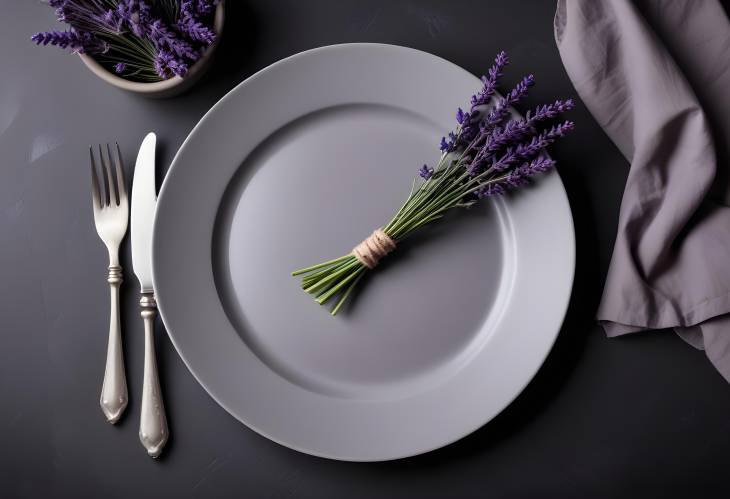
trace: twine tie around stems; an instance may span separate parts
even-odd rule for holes
[[[381,259],[396,248],[396,242],[380,228],[373,231],[373,233],[360,243],[352,250],[352,254],[356,257],[358,261],[371,270],[378,264]]]

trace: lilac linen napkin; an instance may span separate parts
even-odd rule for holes
[[[559,0],[555,18],[555,37],[565,67],[581,99],[631,164],[620,212],[618,233],[597,318],[609,337],[649,329],[672,328],[689,343],[704,350],[719,372],[730,382],[730,154],[730,23],[718,0],[681,1],[661,0],[634,2],[627,0]]]

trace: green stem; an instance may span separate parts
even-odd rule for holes
[[[292,272],[292,276],[295,276],[310,272],[342,261],[349,258],[354,258],[352,255],[348,254],[335,259],[324,262],[297,270]]]
[[[357,265],[362,265],[357,261],[351,262],[344,266],[338,271],[333,273],[325,278],[320,280],[316,283],[304,289],[304,291],[311,294],[342,275],[346,273]]]
[[[428,181],[421,185],[412,198],[406,203],[405,208],[399,211],[388,224],[384,230],[388,234],[392,237],[397,234],[400,226],[417,210],[428,200],[429,195],[437,189],[444,178],[448,177],[448,171],[446,171],[442,178],[433,184]]]
[[[354,279],[363,272],[364,266],[358,262],[359,268],[343,279],[330,289],[324,294],[316,299],[315,301],[321,305],[325,303],[335,294],[346,284]]]
[[[360,280],[365,274],[361,273],[348,287],[342,294],[339,299],[335,306],[330,313],[333,316],[335,316],[343,305],[345,301],[351,293],[352,291]]]
[[[302,278],[302,287],[305,288],[317,281],[324,278],[348,264],[349,260],[344,260],[343,262],[335,264],[331,266],[312,273],[303,277]]]

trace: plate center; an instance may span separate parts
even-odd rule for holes
[[[216,285],[227,315],[244,342],[264,363],[292,382],[326,395],[354,398],[374,398],[412,395],[414,384],[431,383],[462,365],[460,361],[488,335],[497,297],[503,287],[503,257],[506,238],[498,208],[487,202],[437,223],[406,240],[370,274],[335,318],[300,289],[299,280],[290,275],[293,270],[346,254],[375,228],[384,226],[404,201],[419,167],[426,162],[432,166],[443,130],[433,122],[405,110],[381,105],[355,104],[325,109],[303,117],[274,133],[246,158],[228,188],[219,210],[212,250]]]

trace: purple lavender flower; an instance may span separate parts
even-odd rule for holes
[[[553,167],[555,163],[552,159],[545,157],[541,157],[529,162],[527,162],[511,171],[505,180],[506,185],[512,188],[523,186],[529,181],[529,178],[538,173],[542,173],[547,171]]]
[[[125,14],[124,17],[130,30],[137,36],[141,38],[150,32],[150,25],[153,21],[150,6],[143,0],[120,0],[119,6],[124,5],[123,10]]]
[[[442,137],[439,148],[443,152],[451,152],[455,151],[460,143],[459,138],[454,132],[449,132],[448,139],[446,137]]]
[[[166,79],[170,77],[169,64],[174,61],[173,55],[161,49],[156,55],[154,62],[154,66],[157,73],[162,79]]]
[[[499,151],[509,144],[517,142],[534,130],[530,120],[509,121],[507,124],[492,131],[479,153],[485,159],[493,156]]]
[[[555,166],[555,161],[545,156],[533,160],[529,163],[524,165],[523,170],[527,175],[533,175],[539,173],[544,173],[551,169]]]
[[[212,44],[215,40],[216,36],[214,31],[198,20],[193,16],[185,14],[175,25],[180,32],[181,33],[191,40],[203,42],[206,46]]]
[[[481,129],[482,132],[491,131],[505,119],[509,113],[509,108],[519,102],[527,94],[529,89],[534,83],[534,76],[530,74],[525,77],[502,99],[492,108],[483,122]]]
[[[483,87],[478,93],[472,96],[471,100],[472,110],[478,106],[487,104],[491,98],[496,88],[497,81],[502,74],[504,67],[509,64],[509,60],[505,52],[503,51],[496,56],[493,66],[488,71],[488,75],[482,76]]]
[[[102,6],[95,1],[91,5],[88,0],[56,0],[48,3],[50,6],[55,8],[57,20],[65,23],[80,31],[95,31],[97,19],[102,12]]]
[[[509,60],[504,52],[499,52],[493,65],[482,78],[483,86],[479,92],[472,96],[470,112],[466,112],[459,107],[456,114],[459,134],[452,133],[441,139],[440,150],[445,153],[461,150],[461,159],[468,173],[473,177],[481,174],[486,171],[505,171],[524,161],[532,159],[544,148],[573,127],[572,122],[566,122],[536,136],[535,125],[540,122],[551,119],[574,106],[571,99],[563,101],[558,100],[550,104],[538,106],[535,110],[527,113],[525,119],[509,121],[503,125],[504,120],[509,117],[510,107],[516,104],[523,98],[534,83],[534,76],[530,74],[525,77],[490,109],[486,116],[482,116],[482,109],[491,99],[495,91],[497,82]],[[529,138],[529,143],[520,143]]]
[[[124,72],[126,68],[126,64],[122,62],[120,62],[114,65],[114,69],[117,74],[120,74]]]
[[[170,66],[170,67],[174,74],[178,76],[183,77],[187,74],[188,70],[189,69],[187,64],[178,61],[174,61]]]
[[[527,120],[519,120],[517,121],[511,121],[502,127],[498,127],[489,134],[481,147],[471,160],[467,170],[471,175],[475,175],[479,173],[494,160],[494,156],[500,151],[509,145],[518,142],[534,129]]]
[[[526,120],[532,122],[542,121],[553,118],[561,113],[569,110],[574,107],[574,103],[572,99],[568,99],[564,101],[557,100],[553,103],[536,107],[534,112],[527,111]]]
[[[490,183],[485,185],[480,189],[476,193],[476,198],[481,199],[487,197],[503,195],[506,191],[504,187],[499,183]]]
[[[93,15],[93,19],[98,23],[100,28],[105,29],[116,34],[120,34],[124,25],[125,21],[119,14],[117,10],[113,9],[109,9],[101,14],[97,14]]]
[[[208,45],[214,41],[215,37],[213,30],[202,21],[211,21],[211,15],[220,0],[182,0],[179,10],[178,19],[175,25],[179,31],[189,39],[202,42]]]
[[[149,25],[149,32],[150,38],[158,50],[165,50],[173,53],[178,57],[178,61],[183,62],[179,59],[186,58],[194,63],[200,56],[200,52],[193,48],[191,44],[180,38],[161,21],[157,20]]]
[[[167,79],[174,75],[181,76],[185,76],[188,69],[187,65],[177,60],[171,53],[164,50],[159,50],[154,59],[154,68],[158,75],[163,79]]]
[[[151,11],[151,7],[143,0],[138,0],[137,7],[137,14],[138,18],[137,25],[139,32],[143,34],[137,36],[142,36],[149,31],[149,24],[153,21]]]
[[[476,197],[479,199],[487,197],[505,194],[508,188],[517,188],[526,185],[531,177],[539,173],[543,173],[554,167],[556,161],[544,156],[540,157],[511,170],[506,176],[486,182],[483,187],[476,191]]]
[[[189,3],[194,3],[194,10],[196,14],[201,15],[206,15],[212,12],[219,2],[219,0],[197,0]]]
[[[419,170],[419,174],[423,179],[428,180],[432,177],[434,173],[434,169],[433,168],[429,168],[425,163]]]
[[[64,49],[69,49],[74,52],[83,53],[99,54],[104,53],[109,49],[109,45],[105,42],[96,38],[91,34],[86,32],[78,32],[72,29],[67,31],[53,31],[36,33],[30,39],[39,45],[52,45]]]
[[[502,73],[502,69],[508,62],[507,56],[503,51],[497,56],[493,65],[488,72],[488,76],[481,77],[484,85],[478,93],[472,96],[472,104],[470,113],[457,113],[457,121],[461,128],[459,136],[447,150],[467,149],[471,146],[486,139],[493,130],[502,123],[509,114],[509,108],[515,104],[526,95],[529,88],[536,81],[533,75],[526,75],[515,87],[490,110],[486,117],[482,118],[481,107],[486,105],[494,93],[497,84],[497,80]],[[545,112],[554,110],[549,108]]]
[[[563,136],[574,128],[574,123],[570,121],[566,121],[553,127],[550,130],[543,132],[532,138],[530,142],[518,145],[514,150],[514,155],[517,160],[525,160],[530,159],[538,154],[543,149],[559,138]]]
[[[494,171],[499,172],[507,170],[524,161],[530,160],[539,154],[543,149],[574,128],[573,122],[567,121],[535,136],[528,142],[519,144],[512,147],[508,147],[505,153],[501,157],[490,162],[478,155],[467,167],[467,172],[472,176],[479,175],[486,171]],[[510,143],[510,141],[504,141]]]
[[[119,0],[115,12],[116,16],[124,23],[128,25],[132,23],[132,14],[133,14],[131,2],[128,0]]]
[[[482,76],[483,88],[471,97],[471,107],[469,112],[464,112],[460,107],[457,113],[456,120],[461,129],[458,140],[454,136],[448,141],[443,138],[439,149],[445,152],[450,152],[462,147],[466,147],[474,139],[480,128],[480,119],[481,113],[478,108],[488,103],[494,93],[498,79],[501,75],[503,68],[507,65],[509,61],[505,52],[500,52],[495,59],[493,66],[488,71],[488,75]]]
[[[42,32],[32,35],[31,40],[40,45],[52,45],[57,46],[63,49],[70,47],[73,49],[80,46],[80,42],[78,42],[76,34],[70,31],[50,31],[48,32]]]
[[[509,108],[514,105],[526,95],[530,86],[534,85],[534,75],[528,75],[521,80],[512,90],[509,94],[503,98],[493,107],[485,118],[479,124],[479,132],[484,136],[494,130],[509,114]]]
[[[537,107],[534,112],[528,111],[525,119],[510,121],[503,126],[496,127],[486,139],[482,147],[474,157],[468,171],[474,173],[479,172],[499,152],[510,144],[516,144],[534,132],[534,125],[542,121],[556,117],[560,113],[573,108],[572,98],[565,101],[558,100],[553,103]]]
[[[70,24],[82,17],[79,11],[82,6],[75,2],[64,1],[62,2],[54,2],[55,12],[58,21]]]

